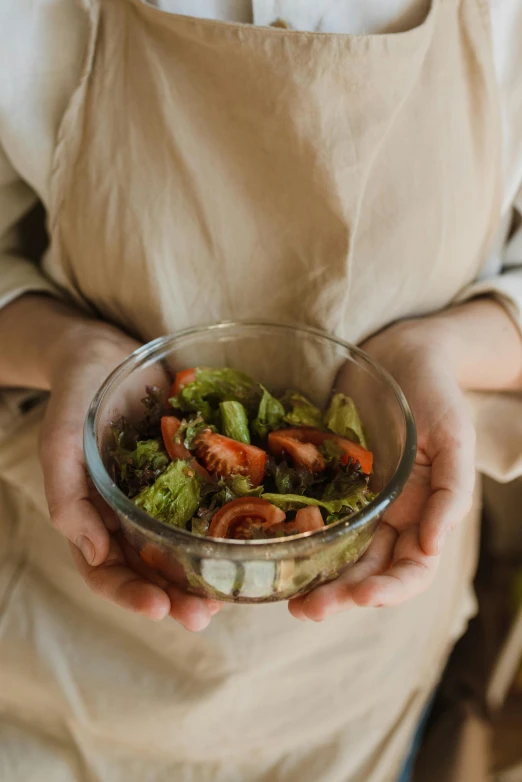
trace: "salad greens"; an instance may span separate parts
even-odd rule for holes
[[[353,489],[352,493],[343,498],[327,500],[321,500],[314,497],[288,494],[289,495],[272,494],[268,493],[262,495],[262,498],[285,511],[297,510],[307,506],[315,506],[326,509],[329,514],[337,514],[347,508],[353,512],[361,509],[368,504],[367,496],[362,488],[358,490]]]
[[[157,439],[145,440],[138,440],[139,434],[129,426],[123,417],[112,428],[114,444],[110,453],[110,465],[113,479],[130,498],[136,495],[143,487],[152,485],[169,464],[169,460],[160,443]]]
[[[207,511],[213,511],[236,499],[247,497],[260,497],[264,492],[263,486],[254,488],[247,477],[236,475],[227,479],[223,478],[211,483],[207,483],[202,490],[202,504],[203,514]]]
[[[177,438],[178,442],[183,444],[188,450],[192,449],[197,438],[203,431],[209,428],[209,425],[201,415],[196,415],[193,417],[182,421],[177,433]],[[215,427],[210,427],[214,430],[215,430]]]
[[[261,496],[263,492],[263,487],[253,488],[248,478],[241,475],[235,475],[226,481],[225,481],[228,491],[237,498],[249,496]]]
[[[302,426],[321,427],[323,424],[323,417],[321,411],[304,396],[294,391],[287,391],[283,396],[281,400],[285,408],[286,413],[284,419],[286,423],[298,427]]]
[[[252,427],[253,433],[261,439],[266,438],[269,432],[276,430],[280,427],[285,415],[285,409],[282,403],[268,392],[264,387],[260,386],[262,390],[262,396],[259,405],[256,418],[252,421]]]
[[[365,448],[367,448],[367,444],[361,421],[354,401],[350,398],[341,393],[337,393],[333,398],[329,407],[325,414],[324,423],[329,430],[343,437],[347,437],[359,443]]]
[[[179,394],[170,400],[172,407],[183,412],[199,412],[207,421],[215,419],[217,406],[224,401],[238,401],[250,409],[257,404],[261,395],[259,385],[244,373],[228,368],[221,369],[197,368],[195,372],[195,380],[183,387]]]
[[[179,460],[171,462],[164,472],[157,478],[153,485],[143,489],[134,499],[135,504],[143,509],[156,518],[173,526],[182,527],[191,519],[198,509],[201,496],[199,481],[194,472],[185,461]]]
[[[160,425],[160,420],[163,413],[164,406],[163,402],[164,392],[156,386],[147,386],[146,391],[147,395],[141,400],[144,407],[144,414],[137,427],[138,434],[142,440],[150,439],[154,438]]]
[[[233,439],[248,445],[250,444],[250,436],[248,418],[245,408],[240,402],[234,401],[226,401],[219,404],[220,409],[223,434]]]
[[[336,392],[324,413],[304,395],[294,389],[276,395],[244,373],[231,369],[196,368],[178,373],[170,393],[158,388],[147,388],[142,419],[132,425],[123,418],[112,425],[112,444],[108,450],[109,468],[117,485],[139,507],[162,522],[196,534],[247,540],[278,537],[313,531],[363,509],[374,497],[369,488],[373,459],[354,400]]]
[[[274,481],[277,493],[282,494],[294,494],[303,495],[310,489],[314,482],[314,475],[307,469],[296,467],[290,467],[286,461],[278,463],[273,460],[269,460],[267,464],[267,473]]]

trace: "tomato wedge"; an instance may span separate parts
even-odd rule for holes
[[[311,427],[298,427],[282,430],[272,433],[279,438],[287,438],[302,443],[312,444],[319,448],[325,441],[330,441],[338,445],[342,452],[341,462],[346,465],[350,459],[360,462],[361,470],[366,474],[370,474],[373,466],[373,454],[358,444],[340,436]],[[269,437],[269,445],[271,436],[271,434]]]
[[[315,531],[324,527],[325,525],[320,509],[316,506],[310,506],[298,510],[294,521],[289,523],[298,532],[302,533]]]
[[[184,387],[190,383],[195,381],[196,377],[196,373],[195,369],[188,369],[179,372],[176,374],[175,379],[170,392],[170,397],[177,396],[182,389]]]
[[[268,439],[268,444],[270,451],[273,455],[281,458],[287,455],[291,458],[295,465],[316,473],[324,471],[326,464],[325,459],[315,445],[309,442],[302,442],[288,434],[294,430],[284,430],[270,433]]]
[[[236,539],[247,539],[252,527],[267,529],[284,521],[285,513],[280,509],[265,500],[255,497],[247,497],[234,500],[223,506],[213,517],[208,533],[210,537]]]
[[[320,509],[316,506],[308,506],[297,511],[296,517],[293,521],[275,525],[271,528],[271,532],[283,531],[287,533],[298,534],[313,532],[326,527],[322,517]]]
[[[263,482],[266,460],[266,452],[254,446],[244,444],[219,434],[214,433],[209,429],[202,432],[195,441],[195,450],[198,457],[210,473],[214,473],[221,477],[229,477],[237,474],[247,476],[254,488],[258,486]]]
[[[175,442],[175,437],[181,425],[181,421],[174,416],[165,416],[161,418],[161,430],[165,447],[169,456],[173,460],[191,460],[193,457],[189,450],[181,443]]]
[[[158,545],[148,542],[146,542],[139,554],[142,561],[150,568],[160,573],[171,582],[180,586],[185,587],[187,583],[187,579],[183,566],[174,559],[171,559],[166,551],[161,549]]]
[[[210,482],[210,477],[207,471],[197,461],[189,450],[181,443],[177,443],[175,439],[177,433],[181,425],[181,421],[174,416],[163,416],[161,419],[161,430],[165,448],[169,456],[173,461],[182,460],[189,461],[194,471]]]
[[[140,558],[150,567],[155,570],[160,570],[165,571],[169,568],[170,562],[168,554],[160,549],[159,547],[154,544],[147,542],[140,552]]]

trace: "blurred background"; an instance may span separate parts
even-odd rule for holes
[[[522,479],[503,486],[487,478],[484,482],[484,506],[480,563],[475,582],[479,612],[454,650],[445,672],[418,757],[415,773],[415,782],[520,782],[522,778]]]

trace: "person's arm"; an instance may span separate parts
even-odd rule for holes
[[[0,388],[19,388],[51,390],[51,369],[53,356],[65,335],[72,339],[81,331],[85,331],[86,336],[96,329],[103,335],[105,327],[97,324],[59,299],[34,293],[21,293],[0,310],[0,338],[2,346],[0,357]]]
[[[439,565],[439,555],[448,536],[471,508],[475,477],[475,434],[470,412],[464,396],[465,390],[522,392],[522,329],[502,305],[491,299],[477,299],[433,316],[398,323],[369,339],[362,347],[393,374],[406,395],[415,416],[418,436],[417,458],[411,477],[403,493],[388,511],[369,550],[359,562],[330,584],[320,587],[309,595],[290,601],[290,611],[297,619],[321,621],[331,614],[358,606],[374,607],[397,605],[424,591],[432,581]]]
[[[435,352],[443,350],[462,390],[487,391],[522,391],[522,326],[518,325],[500,302],[488,297],[482,297],[443,311],[435,316],[402,322],[388,329],[389,336],[402,345],[407,343],[413,351],[419,348]],[[372,339],[367,345],[372,346]]]

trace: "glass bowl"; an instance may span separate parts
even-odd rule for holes
[[[387,507],[399,496],[411,472],[416,452],[416,434],[413,416],[401,391],[392,378],[360,349],[312,328],[260,323],[226,323],[188,330],[157,339],[137,350],[107,378],[91,404],[85,424],[84,443],[87,466],[97,490],[119,518],[124,535],[142,559],[175,584],[194,594],[225,601],[252,603],[286,600],[336,578],[344,568],[356,562],[367,548]],[[105,468],[111,436],[110,425],[123,415],[132,422],[140,418],[146,386],[154,385],[167,388],[176,371],[196,366],[231,367],[248,373],[274,393],[290,388],[307,395],[318,407],[325,407],[333,390],[343,391],[356,400],[375,461],[370,487],[377,496],[364,510],[313,533],[269,540],[240,541],[204,538],[162,523],[134,505],[116,485]]]

